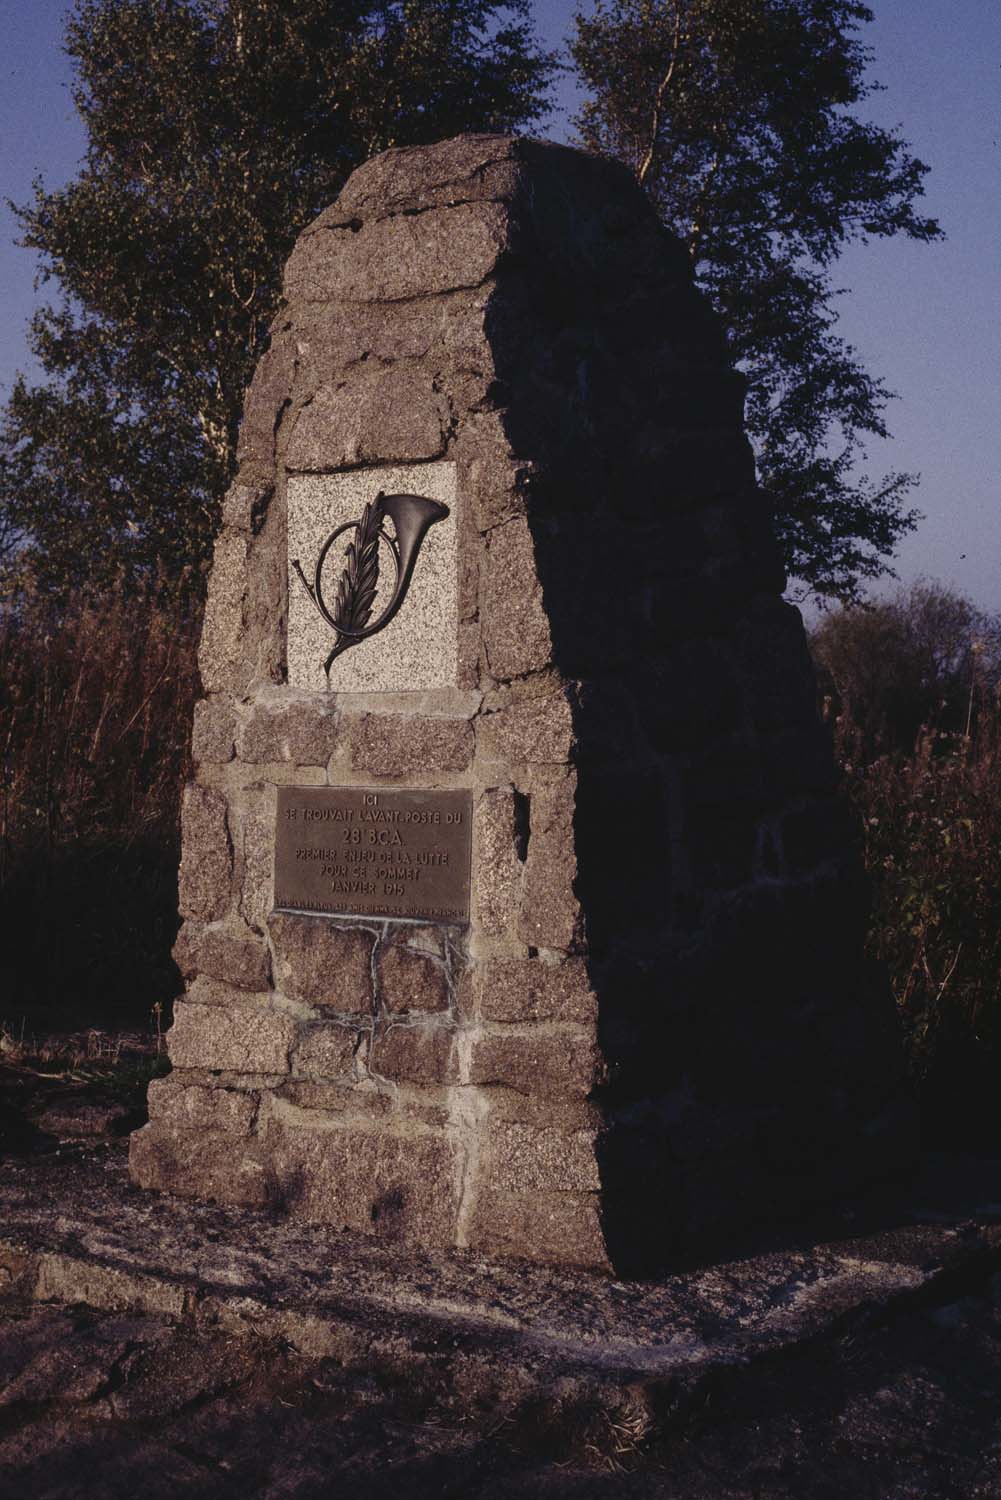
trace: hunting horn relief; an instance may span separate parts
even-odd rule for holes
[[[318,613],[335,634],[335,641],[323,669],[328,679],[332,664],[342,652],[379,632],[391,622],[405,601],[422,543],[431,525],[449,515],[448,507],[436,501],[411,494],[379,495],[365,507],[360,519],[341,524],[329,533],[317,555],[312,584],[308,581],[298,558],[291,565]],[[345,550],[345,560],[332,609],[323,596],[322,575],[328,556],[340,537],[350,531],[355,533]],[[390,601],[375,621],[369,624],[379,584],[381,543],[387,547],[395,568],[395,581]],[[384,528],[387,516],[392,524],[392,533]]]

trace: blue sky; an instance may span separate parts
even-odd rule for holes
[[[901,548],[896,566],[904,582],[923,574],[956,586],[986,609],[1001,611],[1001,91],[1001,4],[996,0],[870,0],[876,18],[864,37],[875,53],[872,74],[886,89],[871,102],[870,115],[880,124],[899,128],[916,155],[931,166],[923,208],[941,220],[948,240],[932,247],[895,241],[851,248],[836,267],[841,333],[898,396],[888,415],[894,439],[872,446],[869,468],[875,477],[895,468],[922,473],[914,502],[926,518]],[[74,174],[84,137],[69,96],[70,72],[60,44],[65,0],[0,0],[4,44],[0,72],[0,199],[26,200],[36,172],[53,188]],[[18,368],[29,368],[23,331],[36,299],[34,256],[14,246],[17,224],[4,202],[0,217],[0,397]],[[549,46],[559,46],[568,34],[576,0],[536,0],[539,32]],[[568,139],[576,97],[566,79],[546,133]]]

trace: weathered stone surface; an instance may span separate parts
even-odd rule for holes
[[[196,763],[226,764],[233,758],[236,727],[236,712],[231,700],[206,700],[195,703],[192,739],[192,756]]]
[[[447,1009],[449,1002],[449,984],[443,961],[400,944],[382,946],[378,949],[376,968],[379,998],[384,1008],[391,1014],[437,1012]]]
[[[182,916],[208,922],[221,918],[229,909],[232,899],[233,860],[227,821],[227,805],[224,796],[216,790],[189,783],[185,790],[182,803],[182,855],[178,883],[179,905]]]
[[[246,397],[237,446],[237,460],[242,464],[253,461],[268,463],[273,459],[276,433],[280,416],[288,401],[295,370],[296,356],[294,340],[285,329],[273,329],[271,346],[261,357]]]
[[[242,886],[240,896],[240,911],[245,921],[257,932],[263,932],[269,914],[273,906],[274,849],[275,820],[273,807],[263,805],[244,810],[240,819],[242,846]],[[271,794],[267,793],[266,800],[270,805]]]
[[[275,1121],[269,1126],[266,1143],[274,1178],[287,1212],[295,1217],[328,1223],[351,1230],[426,1246],[445,1245],[453,1243],[456,1211],[457,1147],[439,1136],[341,1128],[314,1129]]]
[[[474,810],[473,896],[474,910],[479,927],[489,934],[505,932],[516,917],[521,896],[523,868],[520,852],[519,802],[513,787],[500,787],[485,791],[478,800]]]
[[[173,958],[186,979],[198,974],[207,975],[245,990],[262,991],[267,989],[270,981],[270,961],[267,948],[262,939],[241,923],[203,925],[187,921],[181,928],[173,949]]]
[[[200,1130],[238,1135],[249,1135],[257,1113],[258,1101],[256,1095],[221,1087],[207,1087],[187,1084],[183,1074],[176,1072],[167,1077],[153,1080],[149,1086],[148,1103],[150,1119],[175,1129]]]
[[[223,499],[221,520],[224,528],[249,533],[257,529],[263,513],[273,493],[273,487],[268,484],[252,484],[239,479],[230,486]]]
[[[338,381],[362,361],[373,359],[386,363],[425,359],[442,340],[452,297],[397,304],[390,309],[378,304],[337,304],[304,309],[298,321],[300,359],[304,368],[304,391],[311,392]],[[457,293],[454,297],[466,299],[469,293]]]
[[[443,771],[463,771],[470,765],[474,746],[474,731],[468,720],[461,718],[402,716],[383,714],[364,714],[351,729],[351,756],[353,768],[379,776],[402,776]]]
[[[534,779],[530,796],[530,827],[521,910],[518,925],[519,935],[531,946],[566,950],[574,944],[580,921],[580,909],[574,890],[577,867],[574,831],[575,777],[572,773],[555,773]]]
[[[199,972],[189,981],[185,997],[193,1003],[200,1005],[215,1005],[231,1007],[246,1003],[251,999],[263,1006],[268,1002],[269,992],[263,989],[255,994],[226,981],[213,977],[206,972]]]
[[[537,576],[533,541],[526,521],[517,518],[495,528],[489,535],[486,576],[482,591],[482,626],[489,670],[496,679],[505,680],[543,669],[550,663],[552,651],[549,625]]]
[[[214,1199],[218,1202],[248,1207],[262,1207],[268,1204],[272,1195],[266,1157],[257,1141],[235,1138],[229,1134],[183,1129],[153,1121],[130,1137],[129,1168],[135,1186],[179,1195]]]
[[[454,1047],[455,1031],[450,1027],[427,1024],[394,1024],[373,1039],[369,1060],[369,1070],[378,1077],[421,1084],[444,1084],[454,1082],[458,1076]]]
[[[509,238],[508,211],[505,205],[483,202],[430,209],[416,216],[403,215],[365,224],[359,229],[316,226],[299,240],[285,269],[286,297],[310,302],[345,301],[389,302],[480,285],[492,271]]]
[[[444,451],[448,414],[447,402],[436,388],[431,375],[418,364],[397,364],[373,371],[364,377],[321,389],[295,419],[285,457],[290,470],[297,472],[327,471],[363,463],[425,460],[437,457]]]
[[[495,711],[486,713],[479,719],[477,727],[479,741],[487,758],[510,763],[564,763],[570,759],[573,741],[573,723],[570,705],[565,694],[559,692],[523,698]]]
[[[241,760],[252,764],[289,763],[298,766],[325,766],[333,753],[337,740],[337,718],[332,705],[315,699],[308,700],[267,700],[256,705],[240,727],[237,738],[237,752]]]
[[[588,1094],[602,1078],[603,1064],[596,1044],[591,1036],[541,1030],[534,1032],[511,1035],[487,1035],[473,1039],[470,1062],[469,1081],[475,1085],[508,1087],[524,1093],[547,1092],[555,1094]]]
[[[302,1026],[292,1052],[292,1074],[297,1077],[332,1079],[355,1073],[355,1056],[364,1039],[364,1034],[357,1029],[329,1022],[314,1025]]]
[[[496,960],[480,967],[476,972],[473,983],[478,1000],[478,1015],[484,1020],[502,1022],[538,1021],[554,1020],[592,1023],[597,1017],[597,998],[589,981],[585,960],[570,957],[564,963],[550,964],[537,959],[521,960]]]
[[[595,1193],[516,1193],[484,1185],[479,1190],[469,1230],[468,1246],[483,1253],[598,1269],[609,1269],[610,1259],[601,1228],[599,1199]]]
[[[251,670],[242,633],[249,544],[246,535],[232,529],[224,529],[215,543],[213,564],[204,613],[198,660],[203,685],[207,693],[231,691],[242,694],[250,680]]]
[[[287,996],[331,1013],[351,1015],[371,1014],[372,1002],[371,960],[374,942],[374,934],[365,928],[337,926],[327,918],[276,912],[268,918],[268,927],[275,956],[275,985]]]
[[[174,1068],[203,1067],[209,1060],[215,1068],[251,1073],[280,1074],[289,1071],[289,1053],[296,1034],[295,1021],[280,1012],[249,1005],[227,1010],[217,1006],[205,1006],[184,1002],[175,1005],[173,1026],[168,1034],[168,1050]]]
[[[394,1112],[394,1100],[389,1090],[382,1091],[370,1088],[363,1091],[352,1073],[343,1071],[336,1079],[307,1079],[295,1076],[282,1082],[275,1093],[275,1098],[300,1110],[318,1111],[324,1114],[347,1115],[352,1117],[355,1124],[362,1120],[371,1122],[380,1120]]]
[[[401,214],[413,209],[478,201],[508,199],[517,188],[521,171],[517,156],[517,142],[510,136],[483,133],[463,135],[437,144],[431,152],[422,147],[393,148],[370,159],[351,174],[335,205],[328,209],[318,222],[339,223],[354,215],[364,218]]]
[[[595,1150],[595,1132],[591,1130],[566,1131],[557,1127],[543,1128],[491,1119],[487,1128],[479,1166],[481,1179],[500,1189],[517,1193],[568,1191],[597,1192],[601,1186]]]
[[[525,516],[534,469],[531,463],[513,455],[504,423],[503,411],[477,412],[468,419],[457,441],[456,454],[460,461],[462,479],[472,505],[474,520],[479,530],[485,532],[513,518]]]
[[[458,616],[460,624],[468,624],[477,620],[479,609],[479,583],[481,560],[481,548],[467,521],[460,539],[460,553],[458,563]]]

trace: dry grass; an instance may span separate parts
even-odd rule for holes
[[[177,984],[169,953],[175,930],[179,796],[187,773],[191,715],[196,686],[195,652],[197,619],[135,595],[84,604],[58,615],[27,600],[0,620],[0,902],[7,930],[17,935],[4,954],[3,1013],[42,1028],[145,1024],[153,1006],[170,1004]]]
[[[1001,1148],[1001,1120],[996,1105],[1001,1043],[1001,624],[940,587],[923,583],[874,609],[845,611],[828,618],[812,640],[845,789],[859,812],[873,899],[870,948],[887,969],[903,1025],[911,1068],[930,1143],[968,1149]]]

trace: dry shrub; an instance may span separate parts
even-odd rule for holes
[[[179,795],[187,773],[192,706],[196,689],[197,613],[132,594],[82,603],[56,613],[43,603],[23,599],[0,620],[0,747],[3,779],[0,812],[0,901],[6,932],[1,1018],[13,1026],[25,1015],[34,1026],[144,1024],[154,1006],[170,1001],[178,985],[169,953],[176,927]]]
[[[825,621],[812,638],[823,692],[847,791],[861,815],[873,901],[869,946],[890,972],[929,1144],[991,1150],[1001,1147],[1001,1114],[997,1106],[997,1081],[1001,1067],[1001,673],[998,624],[949,591],[925,583],[870,610],[845,610]]]

